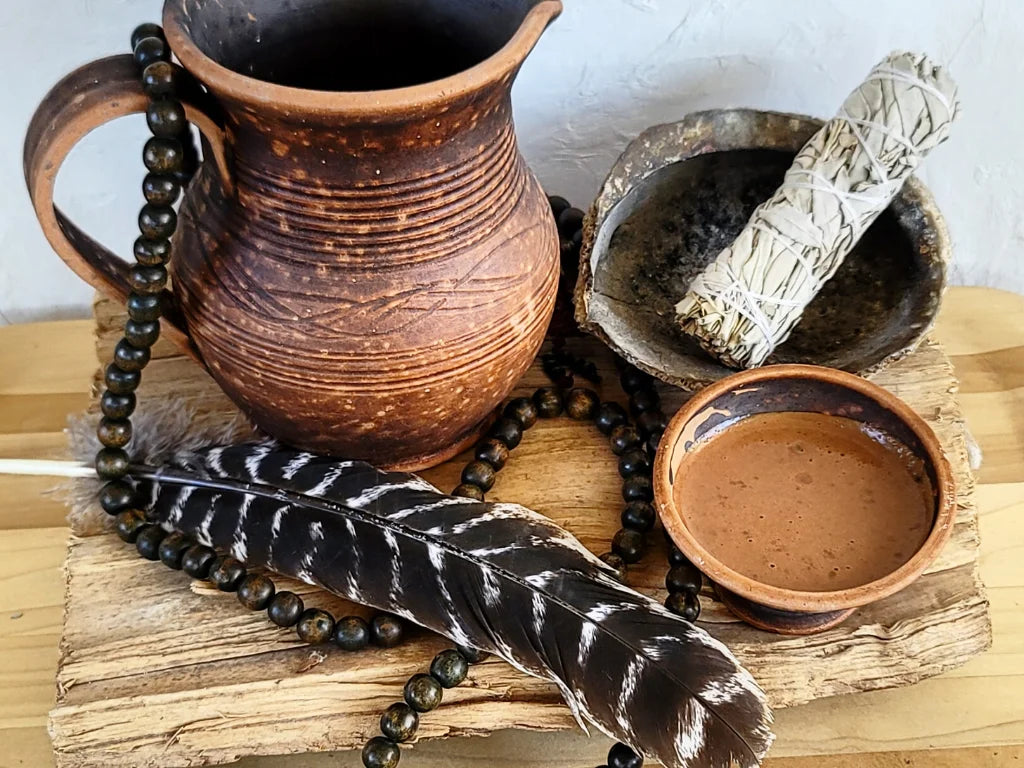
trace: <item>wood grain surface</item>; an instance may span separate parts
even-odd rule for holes
[[[991,601],[995,640],[992,650],[954,672],[905,689],[821,700],[778,713],[779,742],[772,755],[855,753],[978,745],[1009,745],[1024,742],[1024,645],[1020,607],[1024,599],[1024,527],[1019,516],[1024,510],[1024,299],[999,292],[962,289],[951,292],[938,331],[963,378],[961,399],[972,429],[987,454],[976,499],[981,509],[982,571]],[[0,491],[9,502],[0,509],[0,671],[0,743],[12,746],[0,755],[0,765],[49,765],[53,761],[44,729],[46,710],[52,706],[54,673],[61,620],[59,567],[66,537],[60,500],[36,496],[45,485],[3,480]],[[85,383],[96,363],[87,349],[88,323],[63,323],[9,328],[0,333],[4,375],[0,379],[1,455],[59,456],[63,440],[59,432],[65,414],[88,403]],[[603,762],[606,739],[586,739],[572,732],[543,735],[503,731],[493,737],[424,742],[410,755],[425,765],[471,765],[475,759],[491,764],[585,766]],[[1015,748],[986,748],[921,756],[910,753],[816,761],[814,765],[1002,765],[1024,754]],[[556,471],[573,447],[529,456],[532,434],[500,478],[498,487],[514,488],[516,467],[534,483],[548,471]],[[309,650],[292,647],[264,624],[257,632],[272,647],[239,665],[246,668],[311,662]],[[168,581],[167,600],[188,603],[175,614],[183,646],[202,647],[209,641],[183,612],[220,601],[195,595]],[[304,698],[291,702],[280,697],[267,706],[275,720],[248,733],[263,740],[287,732],[292,715],[303,717],[323,703]],[[473,700],[493,701],[492,690],[478,685],[452,696],[431,727],[442,728]],[[357,764],[356,755],[296,756],[273,764],[304,765]],[[219,625],[245,637],[252,619],[223,602]],[[122,725],[147,718],[159,727],[161,712],[128,697]],[[364,682],[369,698],[386,703],[399,683],[380,678]],[[329,655],[299,675],[306,680],[328,675],[336,661]],[[306,749],[324,749],[333,735],[327,724],[305,741]],[[606,454],[594,452],[593,467],[578,470],[596,478],[607,474]],[[580,489],[556,494],[551,507],[580,505]],[[489,711],[501,709],[500,718],[516,722],[515,706],[497,696]],[[571,430],[558,436],[559,445],[578,435],[579,425],[558,422],[549,428]],[[220,730],[232,730],[238,721],[231,712],[216,714]],[[125,617],[109,619],[130,646]],[[170,753],[190,731],[165,735]],[[160,594],[147,593],[149,611],[165,602]],[[599,527],[597,521],[578,531],[584,539]],[[250,758],[242,765],[271,765],[266,759]],[[536,701],[546,715],[557,707]],[[800,761],[779,760],[776,765],[803,765]],[[264,679],[285,678],[271,669]],[[124,573],[116,562],[106,573]],[[325,684],[326,700],[335,690]],[[122,611],[134,610],[125,598]]]

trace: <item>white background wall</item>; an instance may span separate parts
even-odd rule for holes
[[[954,279],[959,283],[992,285],[1024,292],[1024,263],[1019,254],[1024,238],[1024,152],[1020,127],[1024,116],[1024,3],[1019,0],[565,0],[567,10],[549,31],[523,71],[514,93],[519,134],[525,152],[547,189],[587,204],[618,153],[640,130],[694,110],[728,106],[748,106],[829,116],[877,60],[894,48],[921,49],[949,66],[960,87],[963,112],[950,141],[931,155],[921,176],[932,188],[948,220],[955,245]],[[4,94],[0,119],[0,323],[86,314],[92,292],[55,257],[39,231],[25,192],[21,167],[21,147],[27,122],[41,97],[63,74],[92,58],[126,50],[129,32],[139,21],[159,20],[160,0],[0,0],[0,68]],[[136,116],[95,132],[74,151],[57,186],[58,203],[103,243],[126,255],[134,238],[141,174],[140,148],[146,136],[143,118]]]

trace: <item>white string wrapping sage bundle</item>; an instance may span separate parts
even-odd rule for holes
[[[921,54],[896,52],[884,59],[846,100],[837,116],[820,129],[801,149],[776,193],[756,209],[741,234],[692,282],[685,297],[676,305],[677,321],[710,354],[728,366],[750,368],[762,365],[798,322],[806,306],[833,275],[869,225],[884,210],[925,155],[945,140],[959,109],[955,84],[946,72]]]

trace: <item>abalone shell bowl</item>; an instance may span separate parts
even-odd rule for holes
[[[693,390],[734,372],[707,355],[676,325],[674,308],[695,276],[736,238],[756,206],[773,195],[798,150],[823,122],[807,116],[742,109],[695,112],[678,122],[650,128],[629,145],[610,172],[586,220],[576,295],[576,320],[636,366],[673,385]],[[806,309],[797,327],[768,362],[815,364],[867,375],[913,351],[931,329],[945,288],[951,249],[946,227],[929,191],[912,176],[885,212],[870,227],[837,272]]]
[[[935,433],[908,405],[888,391],[856,375],[828,368],[802,365],[774,365],[735,374],[709,386],[690,399],[671,420],[661,440],[653,472],[656,509],[669,536],[690,561],[712,581],[720,598],[737,617],[759,628],[785,634],[810,634],[839,625],[859,607],[892,595],[915,581],[937,557],[952,533],[956,512],[956,493],[952,472]],[[694,448],[750,415],[782,412],[810,412],[854,419],[883,432],[907,448],[927,476],[931,486],[934,505],[932,526],[922,545],[902,565],[875,580],[841,590],[803,591],[783,588],[754,580],[714,556],[690,531],[685,514],[676,506],[676,491],[685,494],[685,487],[675,488],[680,469]],[[799,557],[799,552],[782,552],[776,558]],[[820,531],[824,547],[828,545],[828,530]],[[814,520],[806,520],[803,525],[816,525]]]

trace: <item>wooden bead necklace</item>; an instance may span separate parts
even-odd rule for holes
[[[155,525],[137,505],[133,485],[129,482],[130,458],[126,450],[131,440],[137,389],[160,330],[159,322],[177,216],[173,205],[199,165],[199,155],[181,103],[175,96],[190,75],[171,61],[169,47],[159,24],[142,24],[132,32],[131,45],[145,93],[151,98],[145,115],[152,137],[144,144],[143,159],[148,172],[143,183],[145,202],[138,219],[140,234],[132,249],[137,262],[129,270],[128,320],[111,364],[106,367],[97,435],[102,446],[95,458],[96,474],[106,482],[98,495],[102,508],[115,518],[115,531],[124,542],[134,544],[139,555],[213,584],[221,591],[235,593],[242,607],[266,612],[269,620],[279,627],[295,627],[299,639],[310,644],[332,643],[345,651],[359,651],[373,645],[390,649],[404,640],[404,624],[391,614],[378,613],[368,621],[355,614],[337,619],[324,609],[306,607],[300,595],[277,589],[272,579],[264,573],[248,573],[243,562]],[[602,402],[594,389],[574,386],[576,375],[596,385],[600,379],[594,364],[558,349],[541,357],[543,369],[554,385],[508,402],[485,438],[478,444],[453,494],[482,501],[526,431],[540,418],[555,418],[564,412],[575,421],[591,421],[609,439],[623,482],[622,526],[601,559],[625,579],[627,566],[639,562],[656,519],[651,478],[652,460],[666,422],[651,377],[618,359],[620,384],[629,397],[629,412],[613,401]],[[469,666],[483,660],[485,653],[459,646],[437,653],[427,672],[412,675],[403,687],[403,701],[390,705],[380,718],[381,736],[370,738],[360,755],[365,768],[394,768],[400,760],[399,744],[413,739],[422,714],[440,705],[444,691],[466,680]],[[691,622],[699,615],[700,572],[669,542],[666,607]],[[561,292],[573,285],[582,239],[583,212],[559,196],[549,198],[561,237]],[[606,768],[641,768],[643,759],[621,742],[610,749]]]

